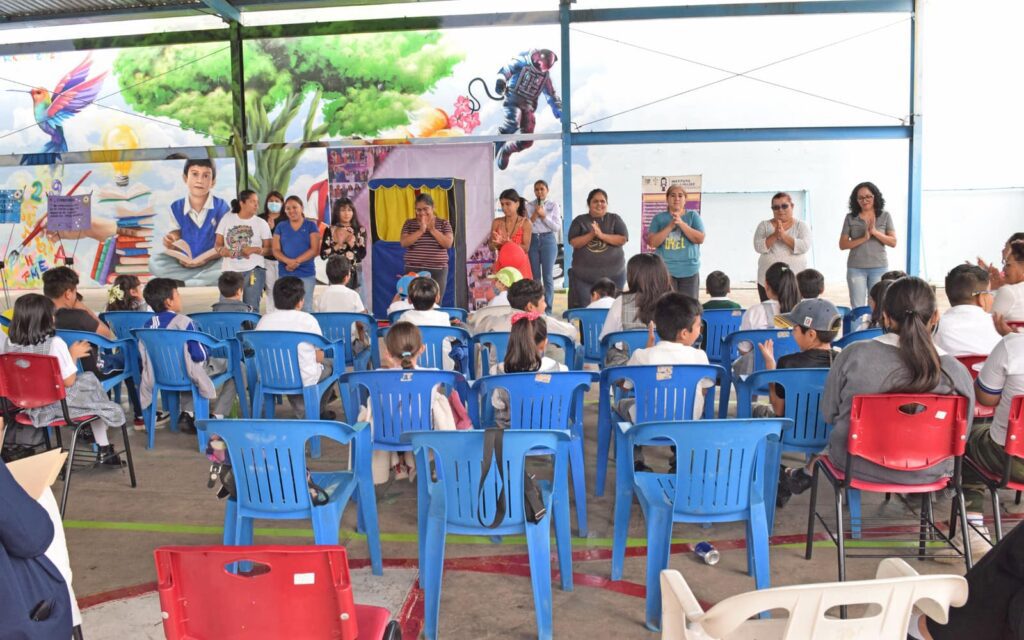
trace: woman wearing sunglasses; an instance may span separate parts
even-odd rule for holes
[[[769,267],[776,262],[782,262],[788,265],[795,274],[807,268],[807,255],[811,247],[811,229],[806,223],[794,217],[794,206],[790,195],[780,191],[771,199],[772,218],[761,222],[756,228],[754,238],[754,249],[759,253],[757,282],[760,301],[768,300],[765,286],[765,274]]]

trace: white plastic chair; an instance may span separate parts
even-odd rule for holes
[[[845,640],[881,640],[906,638],[909,620],[914,606],[934,621],[946,623],[950,606],[963,606],[969,591],[964,577],[952,575],[920,575],[903,560],[890,558],[880,562],[875,580],[823,583],[772,588],[744,593],[723,600],[705,612],[680,573],[674,570],[661,571],[662,605],[662,640],[705,640],[841,638]],[[882,610],[869,617],[842,619],[825,615],[826,611],[840,605],[877,605]],[[788,610],[789,618],[767,619],[751,618],[762,612],[777,609]]]

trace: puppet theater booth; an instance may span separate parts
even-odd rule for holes
[[[465,181],[457,178],[393,178],[370,180],[368,184],[370,191],[370,228],[372,244],[372,298],[374,316],[382,320],[387,317],[386,311],[394,296],[397,280],[406,273],[404,266],[405,248],[401,247],[400,238],[402,226],[408,220],[415,218],[415,198],[422,193],[430,195],[434,202],[434,212],[437,217],[447,220],[453,228],[454,244],[448,251],[449,267],[442,306],[455,306],[466,308],[468,296],[466,233],[466,196]]]

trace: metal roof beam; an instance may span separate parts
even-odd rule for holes
[[[227,23],[241,23],[241,13],[239,9],[231,4],[228,0],[201,0],[202,4],[212,10]]]
[[[864,13],[909,13],[913,11],[913,0],[835,0],[831,1],[809,0],[800,2],[771,2],[732,4],[666,6],[596,9],[580,9],[571,11],[571,22],[594,22],[673,19],[686,18],[716,18]]]

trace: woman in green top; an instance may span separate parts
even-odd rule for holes
[[[687,197],[685,189],[679,185],[673,185],[666,191],[667,211],[657,214],[651,221],[648,231],[648,244],[665,262],[677,291],[697,300],[699,293],[700,245],[704,243],[706,237],[703,224],[699,214],[695,211],[685,209]]]

